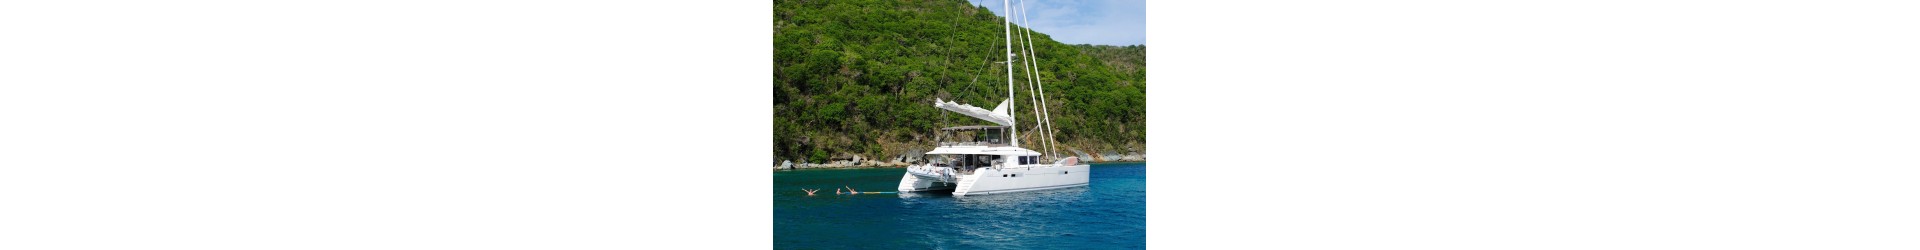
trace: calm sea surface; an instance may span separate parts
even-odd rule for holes
[[[894,192],[905,169],[808,170],[774,171],[774,241],[778,249],[1062,249],[1132,249],[1145,247],[1146,207],[1146,163],[1118,163],[1114,164],[1093,164],[1089,186],[1030,192],[954,197],[948,193],[927,193],[834,195],[833,190],[844,185],[863,191]],[[800,188],[822,188],[816,196],[806,196]]]

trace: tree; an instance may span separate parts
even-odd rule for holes
[[[933,1],[800,1],[775,0],[774,20],[774,152],[777,158],[820,163],[840,153],[861,153],[874,158],[902,153],[909,148],[890,148],[876,143],[883,140],[899,142],[930,139],[934,127],[984,124],[964,116],[949,116],[943,123],[942,112],[929,106],[935,97],[989,107],[1007,98],[1005,67],[994,63],[1003,60],[1002,19],[986,9],[957,0]],[[1066,45],[1052,40],[1047,34],[1033,33],[1034,53],[1040,58],[1039,80],[1046,86],[1049,108],[1060,145],[1088,150],[1114,149],[1129,143],[1144,143],[1145,46]],[[1028,90],[1021,84],[1015,99],[1022,111],[1033,106],[1026,97]],[[1031,111],[1020,112],[1023,129],[1034,124]],[[1024,85],[1026,74],[1016,67],[1016,78]]]

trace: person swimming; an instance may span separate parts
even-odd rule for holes
[[[850,187],[843,186],[844,187],[846,187],[847,190],[849,190],[849,194],[859,194],[861,193],[856,190],[855,190]]]
[[[808,196],[813,196],[816,194],[814,193],[820,190],[818,189],[809,190],[803,188],[802,190],[807,193]]]

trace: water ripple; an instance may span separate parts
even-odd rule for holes
[[[949,193],[917,193],[857,195],[834,195],[830,193],[807,197],[798,189],[803,188],[833,189],[844,185],[867,191],[892,190],[904,170],[892,169],[783,171],[775,173],[775,243],[779,249],[832,249],[855,248],[891,249],[968,249],[991,248],[1040,249],[1114,249],[1145,248],[1145,164],[1129,164],[1096,164],[1088,187],[1069,188],[1019,193],[954,197]]]

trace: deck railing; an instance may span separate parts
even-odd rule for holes
[[[984,142],[972,141],[974,142],[940,142],[940,146],[1008,146],[1009,144],[1002,143],[998,143]]]

